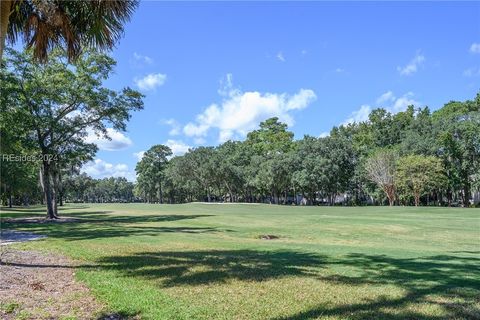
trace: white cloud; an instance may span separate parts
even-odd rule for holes
[[[161,122],[162,124],[170,126],[170,128],[169,135],[174,136],[180,134],[181,127],[180,125],[175,119],[171,118],[172,119],[161,120]]]
[[[298,93],[290,97],[285,94],[283,94],[279,97],[284,99],[286,103],[286,109],[287,111],[292,110],[300,110],[306,108],[309,104],[315,100],[316,100],[316,96],[313,90],[307,89],[300,89]]]
[[[352,112],[348,119],[343,122],[342,125],[346,125],[357,122],[362,122],[368,120],[369,115],[372,110],[371,106],[367,105],[362,105],[359,110]]]
[[[377,104],[381,104],[386,102],[390,102],[394,100],[395,98],[395,97],[392,91],[387,91],[378,98],[377,98],[376,102]]]
[[[87,129],[87,135],[83,140],[88,143],[93,143],[97,145],[100,150],[113,151],[121,150],[126,148],[132,145],[131,139],[126,136],[122,133],[112,128],[107,128],[107,136],[111,138],[110,140],[106,138],[101,136],[97,136],[93,131]]]
[[[331,134],[328,132],[322,132],[321,134],[320,132],[319,138],[324,138],[329,136]]]
[[[470,69],[466,69],[463,73],[464,76],[469,77],[480,76],[480,68],[468,68]]]
[[[286,60],[282,52],[281,51],[277,53],[276,57],[279,61],[283,62],[287,61]]]
[[[81,171],[94,178],[99,179],[110,177],[125,177],[130,181],[134,181],[136,177],[135,173],[129,170],[128,166],[125,164],[113,164],[97,158],[95,160],[88,162],[82,167]]]
[[[471,47],[470,45],[470,50],[468,50],[472,53],[480,54],[480,43],[472,43]]]
[[[409,105],[419,106],[421,103],[417,101],[413,98],[414,94],[411,92],[406,93],[400,97],[396,97],[392,91],[387,91],[379,97],[376,100],[377,107],[385,108],[388,112],[395,114],[399,112],[405,111]],[[357,110],[351,113],[349,117],[341,125],[347,125],[356,122],[363,122],[369,120],[369,115],[374,108],[368,104],[364,104]]]
[[[419,67],[422,66],[425,61],[425,56],[419,53],[418,52],[415,56],[406,66],[402,67],[398,66],[397,70],[400,74],[401,75],[405,75],[407,76],[417,72]]]
[[[140,54],[136,52],[134,52],[133,56],[135,61],[150,65],[153,64],[153,59],[145,55]]]
[[[198,145],[201,145],[205,143],[207,141],[203,138],[199,137],[195,138],[194,139],[194,143]]]
[[[169,147],[172,150],[173,156],[179,156],[185,154],[188,150],[192,148],[192,147],[184,143],[183,141],[179,140],[175,140],[169,139],[163,144]]]
[[[304,49],[301,51],[301,55],[304,56],[308,53],[306,49]]]
[[[317,98],[312,90],[306,89],[302,89],[294,95],[270,93],[261,93],[256,91],[246,92],[242,92],[237,89],[232,89],[220,104],[212,104],[196,117],[196,121],[188,123],[183,129],[184,134],[188,136],[200,137],[205,136],[211,128],[217,128],[219,131],[218,141],[223,142],[229,139],[243,137],[250,131],[256,128],[260,122],[270,117],[277,116],[279,120],[286,123],[291,126],[295,123],[290,111],[304,109]]]
[[[166,74],[156,73],[158,74],[151,73],[142,78],[138,79],[138,78],[134,79],[135,84],[142,90],[146,91],[155,89],[160,86],[162,86],[165,82],[167,77]]]
[[[396,113],[401,112],[406,110],[408,106],[412,105],[419,106],[421,103],[413,99],[414,94],[411,92],[409,92],[398,98],[394,98],[393,100],[393,104],[390,104],[392,105],[386,107],[388,111],[392,113]]]
[[[133,153],[133,155],[136,159],[137,157],[137,161],[141,161],[143,157],[143,156],[145,153],[145,151],[141,151]]]
[[[233,75],[229,72],[226,76],[219,81],[219,87],[218,91],[217,91],[220,96],[225,97],[231,95],[240,91],[238,88],[234,88],[233,83]]]
[[[200,124],[188,123],[183,129],[184,134],[188,136],[205,136],[210,126],[205,124]],[[200,116],[197,116],[198,121],[204,121],[204,116],[202,115],[198,115]],[[208,109],[203,113],[208,113],[208,110],[212,107],[213,107],[217,108],[215,104]]]
[[[336,68],[335,71],[337,73],[344,73],[345,71],[345,69],[341,68]]]

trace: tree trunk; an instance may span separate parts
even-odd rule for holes
[[[394,201],[390,196],[386,196],[388,197],[389,205],[389,206],[393,206],[394,205]]]
[[[54,206],[53,208],[52,188],[50,180],[50,165],[47,161],[43,161],[43,165],[42,166],[40,175],[41,179],[41,183],[44,194],[44,197],[47,208],[47,218],[50,219],[54,219],[59,218],[55,215]]]
[[[55,174],[51,169],[50,177],[52,185],[51,189],[52,197],[51,196],[52,200],[53,211],[56,218],[58,217],[58,206],[57,195],[58,197],[57,189],[58,187],[56,181]]]
[[[58,204],[57,197],[58,195],[54,188],[52,188],[52,202],[53,210],[55,218],[58,218]]]
[[[470,205],[470,196],[471,198],[470,184],[468,180],[468,178],[466,178],[464,183],[463,186],[463,207],[467,207],[467,209]]]
[[[159,203],[162,204],[163,204],[163,195],[162,191],[161,182],[159,182]]]
[[[417,207],[419,206],[420,198],[420,194],[417,192],[415,192],[414,195],[415,206]]]
[[[294,185],[293,187],[293,194],[294,198],[293,198],[295,206],[296,205],[298,205],[297,201],[298,202],[296,191],[296,187]]]
[[[0,2],[0,61],[3,56],[3,50],[4,52],[6,38],[9,22],[9,17],[12,11],[12,7],[13,1],[11,0],[3,0],[1,1]]]
[[[59,206],[63,206],[64,205],[63,200],[64,190],[63,186],[61,173],[59,171],[58,175],[58,179],[59,189],[58,194]]]
[[[12,208],[13,204],[12,194],[11,189],[11,187],[9,187],[8,190],[8,207],[11,208]]]
[[[450,190],[448,191],[447,192],[447,199],[448,207],[451,207],[452,205],[452,197],[453,195],[451,190]]]
[[[63,202],[62,197],[63,190],[62,186],[61,177],[59,170],[55,165],[52,167],[51,174],[53,185],[52,192],[53,190],[54,209],[55,215],[58,216],[58,206],[63,206]]]
[[[233,193],[228,183],[226,182],[225,181],[225,185],[228,191],[229,198],[229,202],[232,203],[233,201]]]
[[[58,168],[57,168],[55,163],[51,164],[50,165],[50,170],[49,174],[52,185],[51,192],[52,190],[52,201],[54,213],[55,217],[58,217],[58,200],[60,187],[59,178]]]
[[[390,185],[388,185],[384,187],[384,190],[389,202],[389,206],[393,206],[395,202],[395,190],[394,186]]]

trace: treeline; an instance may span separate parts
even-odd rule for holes
[[[35,60],[31,50],[20,52],[7,49],[3,57],[0,70],[0,100],[1,116],[0,120],[1,178],[1,196],[4,204],[18,204],[41,203],[46,205],[48,219],[58,218],[58,206],[62,205],[65,198],[71,196],[73,200],[86,199],[90,201],[111,201],[121,198],[131,202],[132,196],[125,190],[120,196],[115,188],[119,187],[118,182],[111,184],[107,181],[97,181],[87,195],[70,191],[68,178],[78,172],[83,164],[93,159],[98,148],[95,144],[87,143],[85,137],[92,133],[108,138],[108,127],[121,131],[125,129],[132,112],[143,109],[143,95],[127,87],[117,91],[105,87],[103,83],[114,70],[115,61],[105,54],[85,49],[74,61],[70,61],[62,50],[56,49],[49,53],[48,61],[42,64]]]
[[[65,202],[76,203],[119,203],[138,202],[142,200],[134,196],[134,183],[129,181],[123,177],[111,177],[100,179],[95,179],[84,173],[79,174],[77,173],[62,179],[62,189],[58,196],[58,205],[63,206]],[[44,204],[44,199],[40,183],[33,184],[38,177],[32,175],[32,184],[27,188],[18,190],[14,193],[9,193],[3,192],[3,204],[8,205],[27,206],[31,204]]]
[[[229,141],[216,147],[200,147],[191,150],[184,155],[175,157],[167,146],[153,146],[136,166],[137,180],[135,184],[119,179],[94,180],[78,173],[82,165],[94,158],[98,146],[86,142],[85,137],[92,132],[108,138],[107,128],[124,131],[132,111],[143,109],[142,95],[128,87],[118,91],[106,88],[102,83],[114,71],[115,61],[106,55],[86,50],[74,61],[68,61],[63,52],[54,49],[45,64],[36,63],[30,51],[20,52],[7,49],[0,70],[0,147],[1,151],[0,168],[1,199],[4,204],[18,204],[45,203],[49,218],[57,218],[57,207],[65,201],[112,202],[137,201],[179,203],[194,201],[258,202],[284,204],[331,204],[362,205],[366,204],[439,205],[455,205],[468,206],[477,201],[480,182],[480,94],[473,100],[450,102],[433,113],[427,108],[409,107],[406,111],[393,114],[381,108],[372,111],[367,121],[333,128],[328,137],[319,138],[308,136],[296,141],[286,125],[273,118],[261,123],[260,128],[249,133],[244,141]]]
[[[67,178],[64,182],[65,201],[77,203],[79,202],[88,203],[131,202],[137,201],[133,192],[134,188],[134,183],[129,181],[123,177],[112,177],[100,179],[94,179],[84,173]]]
[[[279,204],[328,204],[363,205],[367,204],[414,205],[450,205],[469,206],[479,201],[478,194],[480,187],[480,93],[474,100],[449,102],[442,108],[432,113],[428,108],[416,108],[410,105],[406,111],[393,114],[381,108],[374,110],[370,113],[368,121],[339,126],[332,129],[329,136],[320,138],[308,136],[296,141],[286,125],[273,118],[261,123],[259,129],[248,133],[246,141],[228,141],[216,147],[200,147],[190,150],[184,155],[171,158],[172,152],[167,146],[157,145],[148,150],[136,167],[137,179],[135,194],[145,202],[176,203],[196,201],[253,202],[265,202]]]

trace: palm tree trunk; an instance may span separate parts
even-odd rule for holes
[[[5,45],[6,38],[8,27],[9,21],[9,17],[12,11],[13,0],[3,0],[1,1],[0,2],[0,61],[3,56],[3,53]]]

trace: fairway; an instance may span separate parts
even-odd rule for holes
[[[480,209],[392,207],[302,207],[250,204],[197,204],[178,205],[130,204],[86,204],[68,205],[60,210],[61,217],[77,218],[65,223],[37,223],[3,222],[2,227],[36,232],[49,237],[36,241],[14,245],[15,248],[55,252],[74,259],[77,263],[76,277],[87,285],[98,299],[112,311],[128,316],[138,315],[143,319],[461,319],[480,319]],[[33,207],[25,209],[2,209],[2,219],[35,216],[44,217],[44,208]],[[262,239],[266,235],[274,235],[277,239]]]

